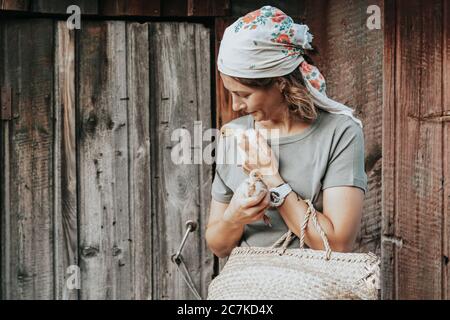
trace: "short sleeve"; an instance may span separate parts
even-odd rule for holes
[[[233,195],[233,192],[224,182],[218,171],[216,170],[214,179],[212,185],[211,194],[213,199],[220,202],[224,203],[228,203],[230,202]]]
[[[362,128],[355,122],[351,119],[347,119],[335,133],[335,137],[328,164],[322,184],[322,189],[339,186],[355,186],[361,188],[367,194],[367,176],[365,172],[364,161],[364,136]]]

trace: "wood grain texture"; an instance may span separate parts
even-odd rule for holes
[[[80,7],[81,14],[89,14],[94,15],[98,14],[98,5],[97,0],[33,0],[30,2],[31,8],[29,9],[33,12],[43,13],[62,14],[67,14],[67,8],[71,5],[76,5]]]
[[[167,1],[162,1],[161,4],[162,16],[186,16],[188,11],[188,0],[165,0]]]
[[[230,0],[177,0],[155,1],[132,0],[100,0],[100,11],[103,15],[112,16],[224,16],[229,12]]]
[[[397,135],[396,156],[396,236],[402,239],[403,247],[396,248],[397,278],[396,299],[440,299],[442,294],[442,243],[443,239],[442,228],[443,218],[442,195],[443,191],[442,184],[442,124],[426,120],[427,116],[442,113],[442,30],[443,18],[441,1],[408,1],[398,0],[398,33],[396,58],[397,72],[396,78],[398,91],[396,105]]]
[[[390,1],[385,4],[384,16],[384,45],[383,94],[384,98],[383,109],[383,121],[382,143],[383,147],[382,168],[382,217],[381,234],[382,238],[381,255],[381,298],[385,300],[391,300],[395,298],[396,278],[396,269],[395,247],[401,245],[400,240],[395,237],[395,231],[396,199],[395,195],[396,185],[396,155],[395,151],[397,142],[396,137],[396,96],[398,92],[395,80],[396,76],[396,46],[397,40],[396,5],[396,1]]]
[[[5,10],[24,11],[28,11],[30,3],[30,1],[28,0],[0,0],[0,10]]]
[[[383,172],[383,203],[382,298],[387,299],[439,299],[448,297],[448,159],[448,76],[449,70],[448,39],[448,3],[441,1],[424,2],[399,0],[387,2],[386,11],[384,88],[385,104],[383,119],[383,143],[384,147]]]
[[[65,22],[57,22],[55,30],[56,35],[55,52],[55,125],[54,148],[54,215],[55,281],[55,299],[73,300],[78,298],[78,290],[69,288],[66,283],[71,273],[67,273],[69,265],[78,266],[78,236],[77,213],[76,147],[75,132],[75,31],[68,29]]]
[[[209,55],[209,33],[203,26],[173,23],[149,25],[119,21],[84,21],[78,38],[63,23],[47,19],[1,19],[0,24],[0,85],[12,86],[13,120],[0,123],[0,295],[1,299],[78,299],[78,292],[66,290],[67,266],[79,263],[82,273],[80,299],[156,299],[193,298],[170,260],[184,233],[186,219],[195,219],[200,227],[189,239],[183,255],[203,296],[212,276],[213,258],[204,241],[212,169],[205,165],[174,166],[170,156],[176,142],[170,141],[172,130],[185,126],[194,137],[193,121],[202,120],[204,130],[210,125],[210,75],[215,75],[217,127],[239,116],[232,111],[231,98],[223,87],[217,69],[211,74]],[[364,126],[369,192],[366,196],[362,229],[355,250],[382,252],[382,299],[448,299],[450,295],[449,259],[450,253],[450,149],[449,1],[445,0],[419,1],[307,0],[296,3],[282,1],[273,4],[309,25],[320,54],[312,57],[326,77],[330,96],[355,108]],[[194,16],[221,15],[226,8],[210,1],[179,0],[161,1],[54,1],[0,0],[0,10],[8,10],[63,14],[69,4],[80,4],[82,13],[117,16]],[[378,3],[384,13],[382,31],[366,29],[367,6]],[[215,52],[216,58],[223,30],[238,17],[215,18]],[[232,13],[240,15],[267,3],[232,1]],[[222,267],[226,260],[215,261],[216,271]]]
[[[195,25],[194,43],[196,52],[195,57],[195,74],[197,97],[197,121],[201,121],[202,127],[197,130],[202,131],[202,142],[195,145],[196,149],[201,146],[204,151],[206,146],[210,141],[204,132],[213,127],[212,122],[211,111],[212,107],[211,103],[212,99],[211,94],[211,44],[210,46],[211,31],[203,26],[199,25]],[[198,185],[197,190],[199,206],[199,216],[198,237],[197,241],[193,246],[193,251],[198,248],[200,254],[198,258],[198,267],[200,275],[200,293],[203,298],[207,296],[208,287],[213,276],[214,256],[207,246],[205,232],[208,219],[211,200],[209,196],[212,183],[212,166],[207,163],[204,157],[202,163],[199,167],[198,171]]]
[[[9,286],[4,283],[11,277],[10,273],[9,258],[9,242],[10,234],[9,230],[10,222],[9,216],[10,208],[10,195],[8,186],[10,178],[9,170],[10,164],[9,157],[9,130],[10,122],[0,121],[0,241],[1,245],[0,252],[0,299],[4,300],[8,299],[9,291],[10,293]],[[0,22],[0,51],[0,86],[3,86],[5,82],[5,67],[4,62],[7,55],[4,49],[6,46],[6,22]]]
[[[131,0],[99,0],[99,11],[102,15],[109,16],[160,16],[161,12],[161,1],[153,1]]]
[[[80,297],[84,299],[128,299],[132,297],[131,265],[132,261],[131,256],[128,181],[128,156],[126,58],[126,33],[125,22],[85,22],[79,36],[79,114],[78,121],[79,133],[77,138],[78,146],[79,226],[80,265],[82,274]]]
[[[2,54],[0,84],[10,86],[13,91],[12,100],[13,120],[2,125],[3,131],[2,151],[3,157],[2,177],[1,244],[1,290],[3,299],[54,299],[54,282],[53,263],[54,259],[53,236],[53,138],[53,40],[53,21],[45,19],[11,20],[1,19],[1,48]]]
[[[250,12],[258,9],[266,5],[271,5],[277,7],[288,15],[292,17],[297,16],[301,9],[304,4],[304,1],[295,1],[283,0],[273,1],[269,2],[265,0],[231,0],[231,15],[237,17],[242,16]]]
[[[230,0],[188,0],[187,9],[187,16],[225,16],[229,15],[230,11]]]
[[[203,128],[211,128],[210,111],[210,76],[208,52],[209,48],[209,31],[202,25],[182,23],[156,23],[150,25],[150,49],[152,70],[151,74],[152,110],[152,149],[154,168],[153,184],[154,240],[153,255],[154,259],[153,272],[155,278],[153,299],[192,299],[193,297],[170,259],[171,255],[176,252],[186,229],[185,224],[187,220],[193,220],[197,222],[201,231],[192,233],[183,251],[185,261],[198,290],[205,293],[213,272],[211,253],[205,247],[204,228],[209,201],[209,197],[203,198],[210,191],[211,175],[203,163],[199,165],[177,164],[173,162],[172,153],[179,140],[171,141],[172,133],[177,129],[186,129],[190,134],[191,141],[189,151],[199,152],[199,144],[194,144],[194,121],[201,121]]]
[[[151,184],[150,124],[149,75],[149,59],[148,24],[127,23],[127,88],[128,108],[128,120],[129,184],[128,182],[130,205],[130,239],[132,263],[132,269],[133,299],[152,299],[152,236],[151,213],[151,200],[153,190]]]
[[[450,267],[449,263],[450,251],[450,121],[443,122],[443,146],[444,150],[443,161],[444,168],[443,185],[444,190],[443,195],[443,210],[444,219],[443,223],[444,231],[443,256],[443,299],[447,300],[450,299]],[[443,87],[443,105],[445,114],[450,115],[450,21],[450,2],[443,0],[443,63],[442,67]]]
[[[167,17],[174,16],[185,17],[189,16],[206,17],[226,16],[230,14],[231,0],[167,0],[163,1],[157,0],[35,0],[31,1],[27,0],[0,0],[0,10],[29,11],[37,13],[58,14],[66,14],[67,7],[71,5],[76,5],[80,7],[82,14],[102,16],[145,16],[149,17],[156,16],[163,16]]]

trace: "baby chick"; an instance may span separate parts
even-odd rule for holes
[[[262,180],[262,176],[258,169],[254,169],[256,170],[252,170],[249,174],[249,178],[245,180],[246,187],[244,190],[244,195],[247,197],[251,197],[256,196],[261,193],[259,192],[264,192],[264,191],[268,192],[268,188],[267,187]],[[270,218],[265,214],[263,217],[264,223],[270,227],[272,227],[270,220]]]

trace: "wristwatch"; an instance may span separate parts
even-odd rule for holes
[[[270,206],[275,207],[280,207],[283,203],[288,194],[292,191],[292,190],[291,186],[287,183],[285,183],[277,187],[269,189],[270,195]]]

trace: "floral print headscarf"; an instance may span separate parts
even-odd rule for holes
[[[313,99],[316,106],[332,113],[345,114],[351,117],[362,127],[361,121],[353,116],[353,109],[346,106],[327,97],[325,79],[316,66],[307,63],[303,56],[307,50],[312,50],[311,44],[313,37],[307,25],[294,23],[293,19],[277,8],[270,6],[264,6],[257,10],[249,13],[235,21],[232,25],[226,28],[220,45],[217,64],[220,72],[229,76],[245,78],[266,78],[286,75],[299,68],[303,77],[305,84]]]

